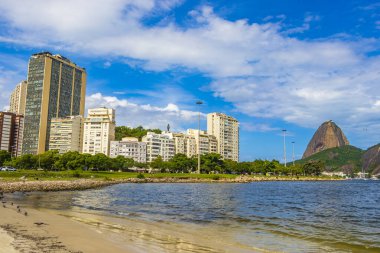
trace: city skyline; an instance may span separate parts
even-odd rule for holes
[[[175,131],[183,131],[188,128],[197,128],[197,107],[195,103],[199,98],[206,103],[200,107],[202,114],[202,129],[206,129],[205,113],[216,111],[238,118],[241,123],[241,161],[262,158],[283,160],[282,128],[287,130],[287,158],[291,157],[291,142],[295,141],[295,157],[300,158],[317,127],[326,120],[334,120],[343,130],[352,144],[365,149],[379,142],[379,130],[380,95],[376,85],[380,79],[375,67],[379,65],[379,54],[378,39],[379,31],[377,11],[379,6],[370,1],[349,2],[345,1],[327,2],[315,4],[292,1],[270,7],[272,1],[238,1],[233,4],[223,1],[210,1],[206,4],[198,1],[159,1],[121,2],[113,8],[99,8],[101,2],[93,1],[94,13],[77,13],[72,20],[82,19],[80,25],[74,24],[58,15],[60,23],[53,16],[50,24],[44,24],[33,11],[25,13],[10,2],[2,1],[0,19],[3,24],[0,35],[0,90],[4,101],[0,106],[7,106],[10,93],[17,83],[26,79],[27,58],[34,53],[47,50],[64,55],[88,71],[87,94],[87,109],[98,105],[113,106],[118,113],[118,125],[153,127],[163,129],[169,123]],[[136,12],[126,12],[121,18],[118,14],[127,5]],[[105,24],[97,27],[94,17]],[[52,2],[49,11],[54,13],[56,6]],[[69,10],[74,7],[68,3],[62,5]],[[109,29],[110,21],[114,21],[115,29]],[[33,36],[34,28],[41,32],[37,36]],[[40,7],[37,0],[33,8]],[[89,3],[79,1],[78,5]]]

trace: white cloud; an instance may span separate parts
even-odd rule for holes
[[[272,127],[271,125],[267,124],[257,123],[241,122],[240,124],[242,128],[243,129],[247,131],[254,132],[266,132],[281,131],[281,129],[277,127]]]
[[[365,124],[369,126],[379,124],[378,107],[374,105],[380,96],[379,82],[380,78],[380,57],[371,55],[371,51],[379,50],[379,41],[375,39],[370,40],[333,37],[315,40],[299,39],[288,36],[284,18],[280,22],[270,23],[273,18],[266,18],[265,24],[250,23],[246,20],[230,21],[217,16],[209,5],[189,13],[189,26],[181,27],[171,21],[148,26],[143,22],[150,17],[164,13],[182,2],[174,0],[160,1],[156,0],[94,0],[90,2],[83,0],[58,0],[54,1],[34,0],[17,1],[9,0],[0,0],[0,22],[8,24],[7,29],[0,32],[0,41],[29,45],[47,46],[52,44],[56,48],[90,56],[104,56],[121,59],[132,66],[158,71],[180,67],[200,71],[213,79],[211,88],[216,95],[232,103],[239,111],[251,116],[280,119],[306,127],[315,127],[325,120],[330,119],[341,122],[342,126],[353,131],[358,131],[355,126]],[[142,121],[137,112],[151,112],[152,116],[160,112],[166,115],[163,119],[155,118],[160,125],[171,116],[178,118],[186,118],[183,111],[172,105],[165,107],[157,107],[153,105],[138,106],[116,98],[102,96],[98,99],[123,108],[135,109],[132,114]],[[319,20],[318,16],[307,15],[304,20],[305,24]]]
[[[148,128],[157,128],[164,129],[167,125],[169,123],[174,131],[182,131],[192,124],[196,125],[198,114],[198,112],[180,109],[178,105],[170,103],[163,107],[153,106],[149,104],[138,104],[129,102],[127,99],[120,99],[114,96],[105,96],[99,92],[86,97],[86,108],[107,107],[114,108],[116,111],[116,117],[117,125],[124,125],[136,127],[136,126],[141,125]]]

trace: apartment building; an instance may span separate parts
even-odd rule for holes
[[[198,154],[198,146],[199,144],[199,149],[201,156],[202,154],[213,153],[217,153],[217,148],[218,144],[217,140],[215,136],[209,134],[202,130],[192,129],[187,129],[187,134],[195,139],[196,147],[196,154]]]
[[[0,112],[0,150],[4,150],[10,152],[13,157],[21,155],[22,143],[23,133],[24,119],[23,115],[19,115],[14,113],[8,112]]]
[[[234,118],[225,114],[221,113],[211,113],[207,115],[207,133],[212,135],[216,137],[218,144],[217,148],[217,152],[225,159],[230,159],[235,161],[239,161],[239,122]]]
[[[29,60],[25,111],[25,118],[24,135],[22,149],[23,154],[39,154],[49,150],[50,128],[52,118],[60,118],[75,115],[84,115],[86,84],[86,71],[68,59],[60,55],[53,55],[48,52],[44,52],[31,55]]]
[[[187,134],[181,133],[173,133],[173,135],[175,146],[175,154],[182,153],[180,154],[185,154],[188,158],[192,157],[197,154],[197,146],[195,137]]]
[[[167,161],[174,157],[175,153],[175,143],[174,139],[173,134],[168,132],[164,132],[160,134],[157,134],[153,132],[148,132],[147,135],[142,138],[142,141],[146,143],[147,161],[147,162],[151,162],[157,158],[159,156],[161,156],[164,161]]]
[[[147,144],[144,142],[140,142],[139,143],[138,138],[130,137],[126,137],[119,141],[111,141],[110,148],[110,158],[114,158],[120,155],[127,158],[131,158],[136,162],[142,163],[146,163],[147,153],[147,148],[146,150]]]
[[[77,116],[70,116],[63,118],[52,118],[51,123],[50,131],[49,150],[57,150],[61,154],[72,151],[82,152],[82,147],[83,139],[82,141],[83,131],[83,117],[79,115]]]
[[[84,120],[83,143],[83,153],[93,154],[102,153],[108,156],[110,155],[110,147],[111,141],[115,141],[115,110],[103,107],[102,108],[88,109],[88,115]]]
[[[15,89],[12,92],[10,98],[10,105],[9,112],[11,112],[17,114],[25,115],[26,94],[27,90],[27,81],[25,80],[16,85]]]

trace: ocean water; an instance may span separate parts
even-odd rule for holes
[[[14,200],[36,208],[51,209],[64,212],[71,217],[115,234],[114,239],[119,243],[133,244],[142,252],[380,252],[380,181],[351,181],[314,182],[262,182],[242,184],[121,184],[100,189],[74,192],[28,193],[29,194],[16,193],[11,196]]]

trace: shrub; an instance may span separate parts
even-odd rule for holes
[[[145,176],[141,173],[140,172],[137,176],[138,179],[145,179]]]
[[[80,178],[81,176],[80,172],[78,171],[74,171],[72,174],[72,176],[76,178]]]
[[[215,176],[212,176],[212,180],[219,180],[220,178],[221,177],[217,175],[213,175]]]

